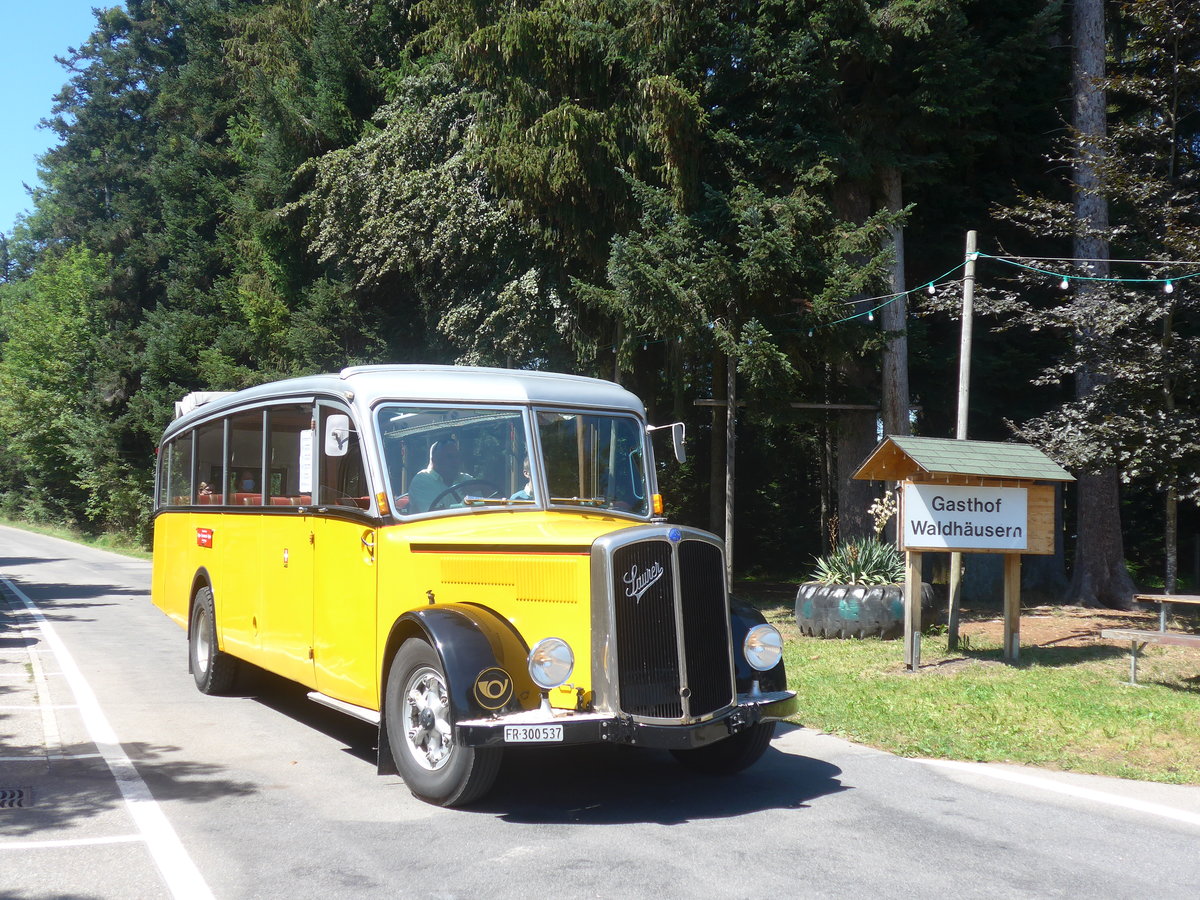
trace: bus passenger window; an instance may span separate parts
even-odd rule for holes
[[[311,406],[272,407],[269,412],[268,439],[268,481],[263,487],[268,496],[266,503],[272,506],[306,506],[311,504],[311,484],[303,484],[302,459],[303,448],[310,434],[312,413]]]
[[[228,471],[230,479],[227,502],[239,506],[257,506],[262,504],[263,415],[261,410],[233,416],[229,421],[230,426]]]
[[[187,433],[169,443],[163,450],[161,456],[161,467],[162,488],[159,498],[159,505],[177,506],[191,504],[192,434]]]
[[[197,427],[195,433],[196,474],[197,482],[194,503],[201,505],[221,505],[224,501],[224,495],[222,490],[224,465],[223,458],[224,431],[225,421],[220,420]]]

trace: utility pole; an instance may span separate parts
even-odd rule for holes
[[[956,440],[967,440],[972,342],[973,306],[975,280],[975,266],[977,255],[977,231],[967,231],[963,284]],[[959,639],[959,613],[961,598],[963,553],[952,551],[950,559],[950,576],[947,633],[949,650],[957,650]]]
[[[731,355],[727,362],[726,421],[726,486],[725,509],[725,555],[727,591],[732,593],[733,587],[734,504],[734,481],[737,403],[736,398],[736,359]]]

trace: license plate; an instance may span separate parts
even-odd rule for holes
[[[504,743],[536,743],[559,742],[563,741],[563,727],[560,723],[552,725],[507,725],[504,729]]]

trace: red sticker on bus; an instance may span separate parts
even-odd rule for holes
[[[209,528],[196,528],[198,546],[202,547],[213,548],[213,530]]]

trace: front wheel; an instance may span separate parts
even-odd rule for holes
[[[232,688],[237,672],[237,659],[221,651],[218,646],[215,622],[215,608],[211,588],[205,587],[199,590],[194,601],[189,631],[189,663],[198,689],[205,694],[221,694]]]
[[[727,775],[736,773],[755,763],[765,753],[775,732],[776,722],[754,724],[749,728],[716,743],[697,748],[671,751],[677,760],[687,768],[710,775]]]
[[[442,806],[462,806],[482,797],[492,786],[498,773],[502,751],[496,748],[473,748],[460,745],[454,741],[452,716],[446,681],[439,658],[428,642],[414,638],[406,641],[399,649],[389,673],[385,696],[387,737],[397,769],[412,793],[420,799]]]

